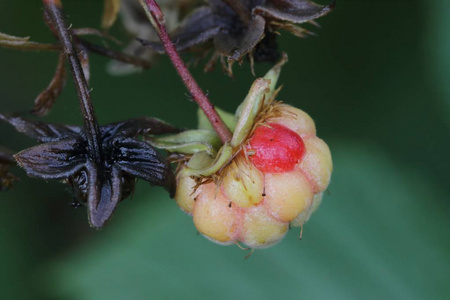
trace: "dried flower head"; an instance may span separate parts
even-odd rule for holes
[[[314,23],[313,20],[325,15],[334,8],[335,3],[326,6],[317,4],[308,0],[208,0],[206,5],[200,7],[191,13],[173,35],[172,39],[178,50],[184,50],[211,41],[218,54],[227,58],[229,62],[240,61],[247,54],[256,61],[274,61],[279,58],[276,41],[277,29],[284,29],[300,37],[306,37],[310,32],[296,25],[307,22]],[[144,44],[163,53],[164,49],[159,42],[145,42]]]
[[[91,226],[98,228],[102,227],[109,219],[117,206],[118,202],[129,196],[133,191],[136,178],[144,179],[154,185],[164,186],[173,196],[175,183],[172,171],[169,165],[152,146],[136,138],[144,134],[158,134],[178,131],[177,129],[156,119],[148,118],[141,118],[133,119],[100,127],[101,141],[100,158],[99,162],[95,157],[94,150],[89,147],[84,130],[80,127],[46,123],[28,120],[18,117],[7,117],[0,114],[0,119],[9,123],[18,131],[38,141],[40,145],[24,150],[14,156],[19,165],[24,168],[28,175],[46,180],[53,179],[59,180],[69,185],[82,204],[86,203]]]

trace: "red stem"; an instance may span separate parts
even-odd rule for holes
[[[194,100],[203,111],[222,141],[223,143],[231,141],[232,134],[218,114],[209,100],[190,73],[177,51],[168,34],[164,24],[164,15],[155,0],[140,0],[158,34],[160,39],[164,46],[166,52],[189,92]]]

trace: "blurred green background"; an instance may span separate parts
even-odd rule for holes
[[[284,68],[280,81],[284,86],[279,98],[306,111],[315,119],[319,135],[331,148],[335,165],[332,183],[321,207],[304,228],[302,241],[297,240],[298,230],[291,230],[281,243],[268,249],[256,251],[248,260],[244,260],[245,252],[234,246],[226,247],[215,245],[196,233],[190,217],[182,213],[160,188],[153,188],[144,182],[138,184],[134,197],[121,203],[110,223],[101,232],[89,228],[85,210],[69,207],[70,197],[62,184],[27,178],[22,170],[15,168],[14,173],[21,178],[14,189],[0,195],[0,295],[4,299],[255,299],[450,299],[450,188],[449,179],[450,161],[448,157],[450,130],[450,1],[435,0],[409,1],[360,1],[340,0],[334,12],[320,20],[321,29],[314,29],[319,36],[300,41],[286,33],[279,39],[281,48],[289,54],[289,62]],[[155,116],[179,126],[195,127],[196,105],[187,99],[184,88],[166,57],[159,59],[150,71],[126,77],[111,77],[105,71],[106,59],[92,54],[92,94],[97,114],[102,124],[144,115]],[[47,85],[54,71],[56,60],[55,53],[27,53],[0,49],[0,112],[29,110],[37,94]],[[0,1],[0,31],[19,36],[30,36],[37,41],[53,41],[42,21],[41,1]],[[219,69],[207,75],[198,67],[192,71],[215,104],[232,112],[246,94],[253,79],[246,62],[241,68],[235,67],[235,79],[226,78]],[[99,27],[102,1],[65,0],[65,9],[74,27]],[[80,124],[81,120],[73,85],[70,81],[46,121]],[[6,124],[0,124],[0,144],[17,151],[33,145],[33,141],[15,132]],[[265,64],[257,66],[257,75],[262,76],[271,65]],[[124,37],[124,29],[117,23],[112,31]]]

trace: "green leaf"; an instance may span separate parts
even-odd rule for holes
[[[445,299],[449,294],[450,263],[448,233],[450,223],[440,191],[428,183],[426,174],[414,174],[414,169],[399,164],[387,157],[381,150],[347,142],[340,145],[331,145],[334,150],[335,170],[330,189],[331,195],[325,195],[322,205],[305,227],[302,241],[297,240],[298,231],[292,230],[281,243],[268,249],[256,251],[248,260],[244,260],[245,252],[234,246],[226,247],[214,244],[197,234],[190,217],[182,213],[170,199],[159,191],[135,197],[133,204],[119,210],[114,219],[98,236],[54,262],[53,267],[49,269],[43,285],[55,299],[111,300],[120,299],[345,299]]]

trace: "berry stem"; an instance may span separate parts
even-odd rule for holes
[[[57,35],[61,44],[64,53],[69,63],[75,85],[80,103],[80,107],[84,118],[84,125],[91,157],[96,163],[101,163],[101,153],[100,132],[98,123],[96,119],[94,111],[90,97],[86,80],[80,61],[73,43],[74,38],[69,31],[66,26],[62,12],[62,4],[60,0],[43,0],[44,8],[49,17],[51,23],[49,24]]]
[[[211,103],[208,98],[199,86],[189,71],[178,53],[169,36],[165,27],[164,15],[155,0],[139,0],[152,24],[157,32],[160,39],[163,44],[165,51],[169,57],[182,80],[194,100],[203,111],[217,133],[223,143],[231,141],[232,134],[218,114]]]

